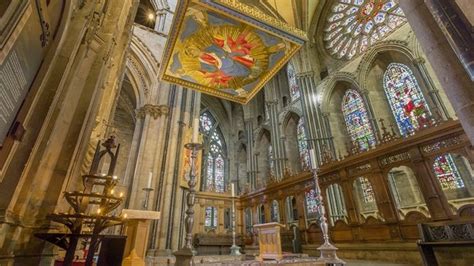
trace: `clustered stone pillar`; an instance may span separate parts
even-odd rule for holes
[[[433,2],[430,0],[399,0],[399,3],[424,52],[447,95],[471,143],[474,144],[474,93],[473,84],[463,65],[452,48],[451,48],[447,39],[438,25],[435,18],[429,9],[426,2]]]
[[[279,122],[278,117],[278,103],[277,99],[272,101],[266,101],[268,108],[270,117],[271,133],[271,140],[273,156],[274,164],[273,162],[274,169],[273,169],[276,180],[281,180],[284,174],[285,164],[286,161],[284,148],[282,142]]]
[[[254,154],[254,142],[253,127],[252,120],[249,119],[245,121],[245,126],[248,144],[247,147],[247,174],[250,184],[250,189],[255,189],[256,187],[256,176],[257,170],[256,165],[256,158]]]
[[[324,145],[325,146],[333,151],[334,147],[329,127],[328,115],[323,115],[316,100],[317,95],[316,86],[314,80],[314,72],[310,71],[304,73],[298,74],[297,79],[301,94],[302,105],[304,112],[304,116],[306,128],[306,136],[308,140],[309,147],[315,149],[317,155],[316,158],[318,165],[321,164]]]

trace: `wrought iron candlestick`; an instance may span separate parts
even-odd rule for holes
[[[237,245],[236,244],[236,226],[235,207],[235,196],[236,195],[232,194],[232,230],[233,244],[230,249],[231,251],[230,255],[237,256],[241,255],[240,250],[241,248]],[[233,191],[232,191],[233,193],[235,192]]]
[[[321,252],[318,261],[323,261],[327,265],[345,265],[344,261],[338,258],[336,252],[337,248],[329,242],[329,233],[327,220],[326,216],[325,207],[323,203],[323,199],[317,173],[317,164],[315,158],[315,154],[314,150],[310,150],[311,167],[315,182],[315,195],[317,202],[317,207],[319,215],[319,220],[321,231],[323,235],[324,243],[317,249]]]
[[[196,192],[195,187],[197,182],[196,177],[196,168],[195,164],[198,153],[202,148],[202,144],[198,143],[189,143],[185,145],[185,149],[191,150],[190,161],[190,167],[188,185],[188,193],[186,199],[186,205],[187,205],[185,221],[185,230],[186,234],[185,239],[185,243],[182,249],[181,249],[173,254],[176,256],[176,265],[190,265],[191,260],[193,256],[197,254],[197,253],[193,246],[193,239],[192,230],[194,222],[194,214],[195,194]]]
[[[37,233],[36,236],[52,243],[66,250],[66,254],[62,265],[69,266],[73,265],[76,249],[80,239],[89,239],[89,250],[86,260],[85,265],[93,265],[94,255],[100,244],[101,239],[105,236],[101,234],[106,228],[113,226],[120,225],[124,222],[125,217],[117,216],[111,213],[123,202],[123,195],[121,192],[119,196],[114,196],[114,188],[118,183],[118,179],[114,174],[115,167],[120,145],[115,144],[114,137],[111,137],[103,143],[98,142],[89,173],[82,176],[83,186],[83,191],[70,191],[64,192],[64,197],[67,202],[73,209],[68,213],[53,213],[46,216],[51,221],[65,225],[71,233],[57,232]],[[107,174],[99,173],[99,165],[105,155],[110,157],[110,164]],[[101,145],[105,149],[100,149]],[[111,150],[115,149],[115,153]]]

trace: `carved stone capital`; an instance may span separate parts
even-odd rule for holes
[[[302,73],[297,73],[296,76],[298,78],[313,77],[314,75],[314,71],[310,70],[312,71],[300,72]]]
[[[420,57],[413,59],[413,63],[416,64],[424,64],[426,62],[424,58]]]
[[[142,119],[146,117],[146,115],[149,115],[156,119],[162,115],[167,115],[169,112],[169,107],[165,105],[159,105],[145,104],[144,106],[138,109],[137,108],[136,114],[137,118]]]

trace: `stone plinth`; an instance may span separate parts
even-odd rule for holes
[[[127,209],[122,210],[122,215],[127,215],[127,222],[124,228],[124,232],[127,236],[127,240],[124,254],[125,258],[122,264],[124,266],[144,266],[146,261],[144,261],[146,250],[146,246],[148,241],[150,220],[158,220],[160,217],[160,212],[152,211],[137,210]]]

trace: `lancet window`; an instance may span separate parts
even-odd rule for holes
[[[217,227],[218,222],[217,209],[218,208],[210,206],[205,208],[205,228],[209,230],[210,229],[216,229]]]
[[[383,81],[383,86],[393,114],[399,129],[402,136],[406,136],[411,134],[416,130],[423,126],[428,124],[431,114],[427,104],[416,79],[411,70],[406,65],[398,63],[390,63],[384,74]]]
[[[205,154],[203,162],[205,166],[203,173],[205,182],[205,191],[224,192],[225,190],[225,183],[226,155],[225,142],[219,127],[216,121],[210,112],[206,111],[200,115],[200,130],[204,137]]]
[[[358,146],[361,151],[367,150],[375,145],[375,136],[370,123],[366,107],[362,98],[356,90],[352,89],[348,89],[345,93],[342,102],[342,110],[346,126],[351,139]]]
[[[297,129],[297,135],[298,145],[300,157],[301,164],[303,171],[310,170],[310,164],[309,151],[307,139],[305,131],[305,123],[303,119],[304,118],[300,118],[298,122]]]
[[[293,65],[292,64],[288,64],[287,67],[287,72],[289,88],[290,93],[291,101],[294,101],[300,98],[300,89],[298,83],[297,84],[296,72]]]
[[[434,162],[433,167],[435,174],[439,181],[443,190],[450,190],[462,188],[465,186],[458,169],[451,154],[446,154],[437,157]]]
[[[307,217],[308,219],[312,219],[317,218],[318,208],[318,201],[316,196],[316,192],[314,188],[312,188],[305,192],[305,197],[306,209]]]

